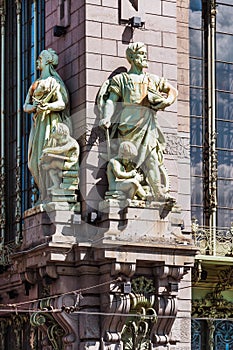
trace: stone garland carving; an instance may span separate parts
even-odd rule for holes
[[[166,141],[166,147],[163,154],[173,155],[173,156],[177,155],[180,158],[190,158],[190,146],[189,139],[175,134],[171,134],[164,132],[164,134]],[[83,127],[80,133],[81,133],[79,140],[80,145],[85,146],[93,147],[94,146],[98,146],[106,142],[106,135],[103,129],[98,127],[93,127],[93,125],[87,125],[85,128]]]
[[[116,75],[110,80],[103,83],[97,98],[97,102],[100,112],[101,117],[100,124],[106,131],[106,139],[108,155],[108,160],[114,157],[119,147],[122,142],[132,142],[138,151],[137,155],[134,159],[135,167],[138,171],[145,175],[143,180],[150,189],[152,195],[155,201],[168,202],[175,203],[175,201],[169,194],[169,188],[168,177],[163,165],[163,155],[165,147],[165,138],[158,124],[156,113],[159,110],[163,110],[174,102],[177,96],[177,90],[163,78],[148,73],[144,73],[143,69],[147,67],[147,51],[144,43],[137,42],[129,44],[126,53],[127,59],[131,65],[130,70]]]
[[[176,155],[180,158],[189,158],[190,156],[190,147],[189,140],[188,138],[184,138],[174,134],[166,134],[168,133],[165,134],[166,140],[166,145],[165,152],[163,153],[170,155]]]

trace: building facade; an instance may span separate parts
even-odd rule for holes
[[[191,168],[192,190],[192,215],[194,240],[200,251],[196,258],[196,273],[193,277],[193,326],[192,349],[229,349],[233,348],[232,339],[232,324],[231,320],[232,308],[232,230],[231,170],[232,156],[231,134],[232,120],[231,114],[232,82],[231,76],[232,60],[231,56],[232,26],[227,19],[232,11],[232,2],[222,0],[218,1],[190,1],[190,105],[191,127]]]
[[[231,324],[223,314],[230,306],[231,290],[231,197],[227,190],[231,183],[231,75],[231,27],[228,18],[233,7],[230,1],[158,0],[153,1],[103,0],[12,1],[0,1],[1,31],[1,273],[0,289],[1,303],[0,324],[1,330],[0,349],[72,350],[82,349],[196,349],[231,349]],[[164,160],[170,180],[170,192],[177,202],[171,211],[159,204],[127,205],[121,201],[107,200],[106,158],[100,156],[107,148],[105,132],[99,128],[99,115],[96,109],[96,99],[101,85],[115,74],[130,69],[125,57],[126,46],[135,41],[145,42],[148,53],[148,71],[164,77],[179,90],[177,102],[164,111],[158,112],[158,119],[167,141]],[[34,61],[42,49],[52,47],[59,55],[58,71],[69,90],[73,136],[80,144],[80,179],[77,203],[71,205],[63,202],[38,205],[38,190],[27,168],[27,148],[32,119],[23,112],[22,108],[28,88],[37,77]],[[213,315],[216,300],[220,302],[219,310]],[[193,311],[190,309],[193,289]],[[191,286],[191,272],[193,272],[193,286]],[[191,314],[193,332],[191,337]],[[191,165],[190,160],[190,138],[191,142]],[[204,299],[209,300],[206,307]]]

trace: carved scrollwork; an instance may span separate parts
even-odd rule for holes
[[[154,344],[159,345],[164,345],[168,343],[169,341],[169,335],[177,313],[177,300],[175,297],[169,296],[163,295],[165,296],[160,296],[158,297],[157,306],[156,310],[158,315],[158,320],[155,324],[152,330],[152,339]]]
[[[130,308],[130,298],[129,294],[122,293],[121,287],[119,283],[114,283],[110,285],[110,291],[101,297],[102,309],[101,311],[107,313],[102,319],[102,337],[104,342],[109,343],[119,343],[121,340],[121,333],[126,320],[126,316],[129,312]]]

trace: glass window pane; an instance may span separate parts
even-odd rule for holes
[[[216,37],[216,59],[222,61],[229,62],[233,62],[233,54],[232,56],[233,48],[233,35],[225,34],[218,34],[217,32]]]
[[[190,132],[191,142],[192,145],[199,145],[201,146],[203,142],[203,127],[202,122],[203,122],[202,118],[196,118],[192,117],[191,120]]]
[[[201,28],[202,20],[202,1],[200,0],[190,0],[190,7],[189,18],[190,26],[194,28]]]
[[[202,57],[202,32],[199,30],[194,29],[190,29],[189,33],[190,35],[190,56],[197,57]]]
[[[233,179],[233,168],[232,164],[233,156],[233,150],[231,151],[222,150],[218,150],[218,177],[220,178],[224,178]]]
[[[217,215],[217,226],[220,227],[225,227],[230,228],[233,221],[233,211],[232,209],[218,208]]]
[[[198,116],[202,116],[203,103],[202,102],[203,97],[203,93],[202,89],[191,88],[190,91],[190,111],[191,115]]]
[[[219,121],[217,123],[217,146],[218,148],[222,148],[233,149],[233,122]]]
[[[203,85],[203,64],[202,60],[196,59],[190,59],[190,84],[191,86],[195,86],[202,87]]]
[[[233,180],[218,180],[218,191],[217,189],[218,195],[218,205],[222,207],[233,208]]]
[[[217,64],[216,62],[216,85],[217,89],[227,91],[233,91],[233,64],[225,63],[218,62]]]
[[[203,220],[203,206],[197,206],[193,205],[192,208],[191,213],[192,219],[197,219],[199,225],[202,226],[204,225]]]
[[[201,176],[202,174],[202,168],[203,164],[202,160],[203,156],[203,152],[202,148],[195,147],[191,147],[191,174],[192,176],[197,175]]]
[[[232,5],[232,0],[217,0],[217,4],[221,4]]]
[[[233,120],[233,94],[228,93],[218,92],[217,95],[217,117],[218,119]]]
[[[192,204],[195,205],[203,205],[203,179],[199,177],[193,177],[192,180],[192,195],[191,193],[192,199]]]
[[[231,6],[226,6],[219,4],[217,8],[216,25],[216,29],[218,32],[229,33],[233,34],[232,18],[233,16],[233,7]],[[232,6],[232,2],[231,0],[231,4]]]

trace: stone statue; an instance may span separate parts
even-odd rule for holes
[[[59,123],[65,123],[71,129],[71,125],[69,117],[69,99],[68,92],[63,81],[55,69],[58,64],[58,57],[56,53],[52,48],[41,52],[37,60],[37,68],[40,72],[40,76],[30,87],[23,107],[25,112],[30,114],[33,113],[33,123],[30,134],[28,148],[28,166],[31,173],[40,192],[40,201],[47,199],[47,190],[51,185],[51,177],[47,171],[40,166],[40,160],[44,148],[48,147],[51,136],[51,131]]]
[[[159,110],[163,110],[174,102],[177,96],[177,90],[169,83],[165,79],[149,73],[144,73],[142,69],[147,68],[147,50],[143,43],[138,42],[129,44],[126,51],[126,55],[131,67],[129,71],[118,74],[102,86],[97,100],[101,114],[100,126],[104,127],[110,136],[111,152],[115,152],[115,139],[120,143],[124,141],[130,141],[135,145],[138,151],[138,155],[135,159],[136,169],[141,169],[146,176],[146,182],[151,188],[155,200],[160,201],[175,201],[169,195],[169,186],[167,173],[164,167],[163,160],[163,152],[165,148],[165,138],[158,124],[156,113]]]
[[[143,200],[147,199],[147,194],[141,184],[143,180],[143,175],[138,173],[134,166],[133,160],[137,155],[137,150],[133,143],[125,141],[121,143],[119,149],[118,156],[111,159],[108,163],[107,170],[107,174],[109,185],[109,191],[108,195],[118,198],[118,196],[121,197],[121,192],[128,199],[134,199],[136,196]]]
[[[66,124],[60,123],[56,124],[51,131],[50,142],[53,146],[44,148],[42,154],[40,161],[40,166],[49,173],[53,186],[47,189],[49,191],[60,189],[61,182],[63,177],[65,177],[70,172],[77,176],[69,176],[72,177],[76,177],[76,180],[78,180],[79,160],[79,144],[75,139],[71,137],[69,133],[69,129]]]

